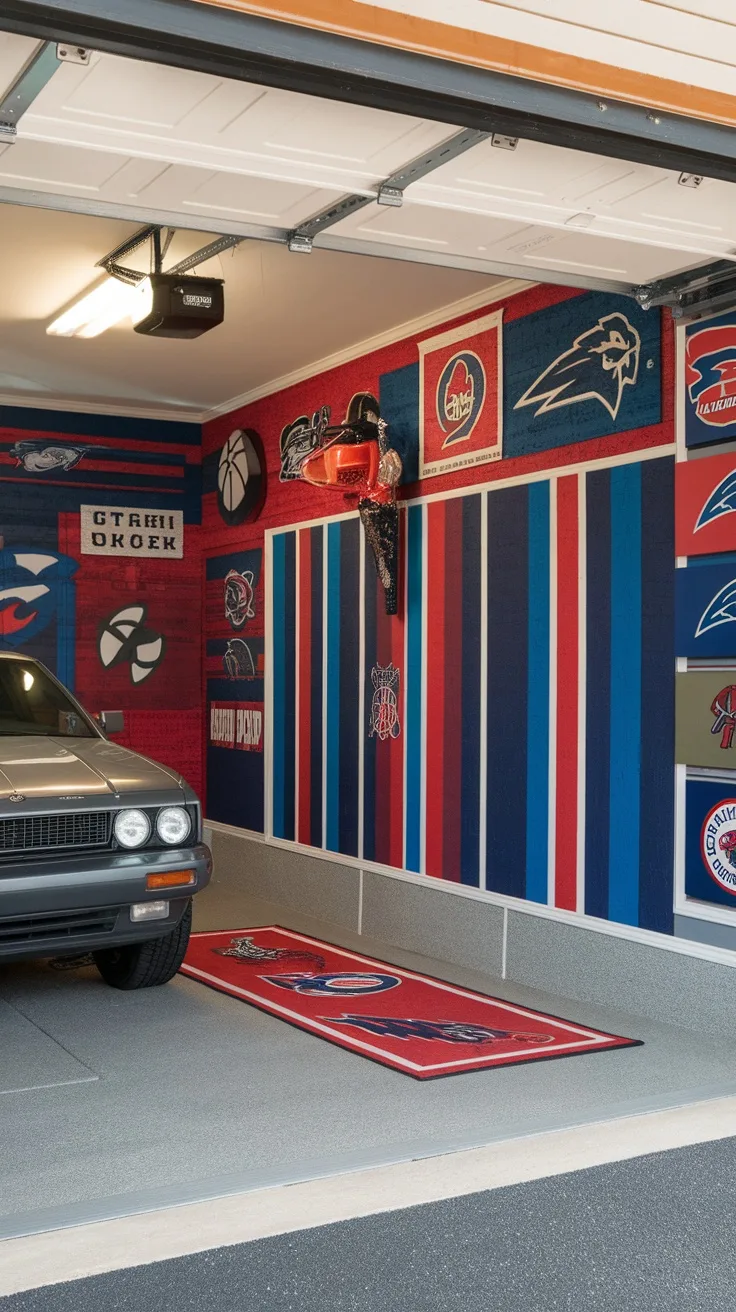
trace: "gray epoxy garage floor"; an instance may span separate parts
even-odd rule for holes
[[[183,977],[163,989],[126,994],[105,988],[92,969],[58,973],[43,962],[0,968],[0,1145],[2,1168],[0,1237],[234,1190],[485,1143],[492,1140],[733,1091],[736,1043],[726,1044],[614,1012],[565,1001],[361,939],[262,902],[245,901],[217,883],[200,899],[198,928],[238,928],[257,923],[283,923],[437,975],[596,1026],[645,1040],[643,1047],[465,1075],[422,1084],[339,1049]]]

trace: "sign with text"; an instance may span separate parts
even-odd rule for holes
[[[155,510],[120,507],[81,505],[80,510],[81,554],[164,559],[182,559],[184,552],[183,511]]]
[[[254,702],[234,702],[212,701],[209,706],[209,746],[256,752],[263,752],[263,704]]]
[[[419,342],[420,372],[420,479],[499,459],[502,454],[502,423],[501,400],[502,374],[502,309],[459,327]]]

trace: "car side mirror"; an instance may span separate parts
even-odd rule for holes
[[[100,721],[106,734],[117,734],[124,732],[124,715],[122,711],[103,711],[100,715]]]

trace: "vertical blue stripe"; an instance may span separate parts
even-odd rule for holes
[[[310,756],[310,843],[320,848],[323,844],[322,789],[323,685],[323,556],[324,531],[321,525],[310,529],[311,547],[311,673],[310,706],[311,739]]]
[[[324,713],[326,720],[326,760],[325,764],[326,818],[325,848],[334,851],[339,851],[340,763],[339,759],[340,743],[340,523],[330,523],[327,527],[327,596],[325,600],[327,615],[327,641],[326,645],[327,683],[327,695]]]
[[[527,899],[547,903],[548,886],[549,718],[550,617],[550,485],[547,481],[529,484],[528,491],[528,663],[527,673],[526,870],[525,889]]]
[[[347,855],[358,856],[359,774],[359,695],[361,672],[359,668],[360,596],[360,522],[357,517],[342,523],[340,534],[340,610],[339,633],[340,655],[339,700],[339,799],[338,851]]]
[[[638,925],[639,895],[641,701],[641,465],[629,464],[611,470],[611,660],[610,755],[609,918],[630,925]]]
[[[487,889],[524,898],[526,878],[527,776],[527,746],[526,705],[528,685],[528,582],[529,578],[528,493],[526,486],[488,492],[488,668],[486,848],[487,849]]]
[[[462,644],[461,727],[462,737],[461,784],[460,882],[474,886],[479,885],[480,773],[481,584],[480,580],[481,524],[481,495],[462,497],[462,576],[460,582],[462,593]]]
[[[671,873],[674,867],[674,686],[675,680],[674,639],[674,459],[669,457],[642,463],[642,682],[641,686],[642,744],[640,797],[641,803],[639,923],[642,928],[673,934],[673,903]]]
[[[603,469],[588,474],[586,478],[587,566],[586,610],[586,825],[585,848],[585,913],[604,919],[608,918],[609,894],[609,850],[611,675],[611,470]]]
[[[407,646],[405,716],[406,794],[405,801],[405,868],[410,871],[419,872],[421,848],[421,745],[422,683],[422,589],[423,567],[423,507],[414,505],[407,508]]]
[[[285,609],[285,534],[281,533],[273,536],[272,562],[273,658],[272,684],[273,688],[273,731],[272,824],[274,837],[284,837],[284,729],[285,707],[284,666],[285,629],[287,620]]]
[[[59,586],[59,607],[57,617],[57,660],[55,673],[58,679],[73,693],[75,686],[76,593],[74,581],[65,579]]]

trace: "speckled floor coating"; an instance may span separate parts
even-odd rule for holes
[[[733,1307],[736,1266],[734,1251],[736,1139],[668,1152],[520,1185],[296,1233],[19,1294],[0,1301],[3,1312],[136,1312],[151,1307],[161,1312],[237,1312],[248,1307],[263,1312],[493,1312],[725,1312]]]
[[[458,1076],[424,1085],[304,1034],[239,1002],[182,978],[163,989],[126,994],[105,988],[91,969],[59,974],[40,962],[0,969],[0,1000],[74,1062],[86,1082],[0,1095],[2,1118],[2,1188],[0,1192],[0,1237],[236,1191],[482,1144],[490,1141],[733,1092],[736,1046],[596,1007],[566,1001],[381,945],[262,902],[256,904],[216,884],[200,901],[197,927],[216,929],[276,921],[436,975],[598,1027],[644,1040],[642,1047]]]

